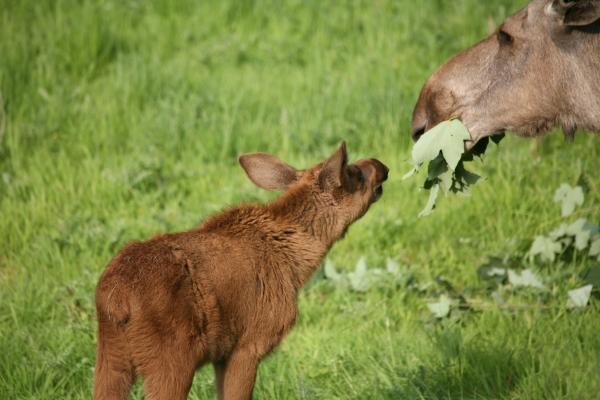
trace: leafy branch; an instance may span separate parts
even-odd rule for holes
[[[424,134],[414,146],[411,154],[413,168],[402,179],[407,179],[417,173],[423,164],[428,162],[427,175],[423,188],[430,191],[429,199],[424,209],[419,213],[419,217],[430,215],[434,210],[440,190],[445,194],[452,193],[468,193],[470,186],[476,184],[482,177],[467,170],[464,165],[465,162],[473,161],[475,157],[482,157],[488,146],[490,138],[486,137],[480,140],[471,150],[465,151],[465,141],[470,140],[471,136],[465,125],[459,119],[453,119],[439,124]],[[498,144],[505,135],[491,136],[491,140]]]

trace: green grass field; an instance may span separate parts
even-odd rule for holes
[[[553,202],[554,191],[563,181],[575,185],[582,171],[588,172],[586,200],[572,218],[600,221],[600,138],[581,133],[569,144],[556,132],[539,143],[510,136],[476,168],[487,180],[473,188],[472,196],[443,198],[432,217],[416,218],[427,198],[416,179],[403,181],[399,178],[409,169],[411,111],[424,80],[448,57],[478,40],[496,23],[525,4],[525,0],[397,1],[284,1],[0,0],[0,399],[90,399],[95,352],[94,285],[107,262],[124,243],[158,233],[193,228],[209,214],[242,201],[265,201],[273,196],[253,187],[237,164],[237,155],[251,151],[270,151],[300,168],[321,160],[345,139],[352,157],[375,156],[392,168],[383,199],[334,247],[329,257],[340,270],[350,270],[362,256],[370,267],[383,266],[389,257],[409,271],[416,285],[391,284],[358,293],[317,277],[300,297],[300,320],[280,348],[261,364],[254,397],[262,399],[596,399],[600,392],[600,303],[594,299],[585,310],[566,310],[567,291],[583,284],[574,276],[591,262],[578,253],[568,262],[533,267],[549,290],[545,291],[504,289],[506,305],[496,305],[476,273],[489,254],[523,258],[533,238],[562,223],[559,206]],[[445,290],[435,280],[442,275],[476,307],[456,317],[436,322],[426,306]],[[212,368],[197,373],[190,399],[214,399]]]

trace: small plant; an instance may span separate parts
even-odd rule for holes
[[[566,222],[547,234],[538,236],[533,239],[528,249],[519,254],[500,257],[492,256],[476,270],[483,284],[483,286],[457,289],[449,280],[439,276],[434,280],[415,282],[415,278],[408,266],[401,266],[394,260],[388,258],[385,267],[368,267],[366,259],[362,257],[357,261],[354,269],[348,272],[339,271],[331,260],[326,260],[323,271],[325,279],[336,287],[360,293],[378,289],[390,284],[401,285],[424,298],[426,307],[434,320],[460,320],[465,312],[490,307],[498,307],[509,312],[525,309],[538,308],[565,307],[569,309],[583,308],[587,306],[591,297],[600,287],[600,264],[592,264],[596,260],[600,261],[600,227],[580,217],[573,222]],[[583,286],[568,291],[563,305],[554,306],[547,303],[556,293],[551,286],[566,281],[547,274],[548,269],[543,267],[550,263],[556,266],[572,261],[572,257],[576,251],[582,253],[593,262],[581,272],[566,271],[559,276],[582,282]],[[577,208],[585,202],[583,190],[580,186],[572,187],[564,184],[556,191],[555,200],[561,205],[561,214],[565,218],[573,214]],[[527,303],[514,304],[514,295],[523,300],[528,299]],[[476,298],[476,293],[482,293],[485,298]],[[536,303],[530,303],[531,299],[536,299]]]
[[[539,264],[546,265],[551,263],[558,264],[571,261],[575,252],[587,253],[587,259],[600,261],[600,227],[583,218],[579,218],[573,222],[565,222],[547,234],[536,236],[524,258],[532,265]],[[497,257],[491,257],[486,264],[482,265],[478,270],[479,276],[488,282],[491,290],[499,286],[509,284],[513,287],[527,287],[541,289],[546,289],[541,279],[530,269],[526,269],[516,272],[524,261],[514,257],[501,258]],[[576,277],[586,285],[569,291],[566,306],[570,308],[580,308],[586,306],[593,291],[600,286],[600,265],[592,264]],[[571,216],[577,208],[584,204],[584,192],[582,187],[578,186],[572,187],[567,184],[562,184],[555,192],[554,200],[561,205],[561,214],[563,218]]]
[[[583,252],[587,251],[589,257],[594,258],[600,261],[600,226],[590,222],[584,218],[580,218],[570,223],[563,223],[555,229],[545,235],[540,235],[536,237],[528,253],[530,259],[538,259],[544,262],[553,262],[560,257],[567,257],[575,251]],[[583,190],[580,186],[572,187],[566,184],[562,184],[557,190],[554,197],[555,202],[560,203],[562,216],[564,218],[569,216],[575,211],[576,207],[583,205],[584,201],[584,195]]]
[[[324,275],[326,279],[330,281],[337,287],[348,288],[356,292],[366,292],[373,288],[382,286],[391,282],[399,282],[406,279],[407,275],[406,271],[401,270],[399,265],[392,259],[387,259],[385,268],[368,268],[365,257],[361,257],[356,264],[353,271],[345,273],[337,270],[334,264],[331,260],[327,259],[324,266]]]

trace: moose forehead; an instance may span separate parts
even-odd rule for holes
[[[590,24],[594,23],[598,18],[600,10],[600,0],[534,0],[521,12],[525,12],[526,21],[532,25],[539,26],[544,25],[550,21],[552,25],[559,24],[563,26],[567,25],[578,28],[580,28],[575,30],[586,31]],[[598,29],[592,29],[592,33],[598,33]]]
[[[498,46],[488,56],[494,58],[494,62],[502,64],[507,61],[514,60],[511,66],[513,72],[526,68],[525,59],[531,68],[541,68],[545,71],[561,71],[565,66],[565,62],[577,60],[576,65],[596,63],[594,53],[598,43],[600,28],[600,19],[593,23],[593,17],[600,17],[600,0],[533,0],[527,6],[503,21],[497,32],[486,40],[496,42],[499,33],[504,32],[512,37],[513,45],[505,48]],[[582,10],[574,9],[576,3]],[[497,68],[504,68],[507,66],[497,65]],[[579,24],[579,20],[588,22]],[[573,65],[569,67],[573,73]],[[537,80],[533,76],[532,81]],[[588,3],[589,7],[583,5]]]
[[[501,30],[503,27],[510,28],[519,28],[531,31],[540,30],[542,31],[548,27],[548,23],[555,20],[556,16],[556,11],[553,9],[554,5],[554,0],[534,0],[524,8],[506,19],[501,26]]]

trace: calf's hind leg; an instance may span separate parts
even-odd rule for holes
[[[146,376],[144,383],[144,390],[147,400],[186,400],[193,381],[194,373],[194,369],[182,371],[176,371],[171,368],[157,371]]]
[[[176,340],[172,344],[163,348],[156,356],[146,360],[146,365],[140,367],[140,373],[144,378],[144,391],[147,400],[186,400],[193,381],[194,375],[199,359],[192,345],[187,340]],[[160,344],[154,347],[160,349]]]
[[[251,400],[254,388],[259,359],[249,351],[235,351],[226,361],[214,364],[217,386],[217,392],[220,400]]]
[[[99,325],[96,366],[94,376],[94,392],[93,396],[94,400],[123,400],[127,399],[132,386],[135,380],[135,374],[134,369],[128,355],[128,351],[126,341],[123,335],[113,323],[109,321],[102,321]]]

